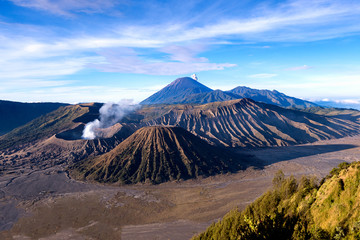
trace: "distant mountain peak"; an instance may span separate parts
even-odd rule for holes
[[[181,77],[183,78],[178,78],[165,87],[165,88],[169,86],[177,86],[181,88],[201,88],[201,91],[204,92],[209,92],[213,90],[211,89],[206,86],[202,84],[198,81],[191,77]]]
[[[141,104],[172,104],[181,103],[190,95],[212,92],[213,90],[209,88],[197,81],[190,77],[183,77],[177,79],[159,91],[148,98],[141,102]]]

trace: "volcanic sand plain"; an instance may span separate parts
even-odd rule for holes
[[[206,229],[212,222],[219,219],[230,210],[237,207],[241,210],[271,187],[274,174],[281,169],[287,176],[292,174],[298,177],[305,175],[313,175],[320,179],[341,162],[360,161],[360,136],[354,136],[294,146],[245,150],[239,149],[235,151],[254,155],[262,161],[262,166],[252,167],[234,174],[219,175],[207,178],[151,185],[138,184],[121,186],[79,182],[72,179],[68,176],[65,166],[56,166],[43,169],[33,169],[29,168],[6,172],[0,176],[0,231],[0,239],[140,239],[173,239],[177,240],[190,238],[195,234]]]

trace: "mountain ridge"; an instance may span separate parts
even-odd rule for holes
[[[244,98],[250,98],[256,101],[275,105],[288,108],[290,107],[301,108],[299,109],[305,108],[318,106],[318,105],[309,101],[304,100],[293,97],[288,96],[276,90],[272,90],[261,89],[263,90],[248,88],[250,87],[240,86],[228,91],[225,92],[229,92],[235,94]]]
[[[0,136],[5,134],[11,131],[16,128],[21,126],[42,115],[46,114],[59,108],[60,107],[69,105],[70,104],[60,103],[43,102],[41,103],[28,103],[0,100]]]
[[[159,104],[204,104],[212,102],[226,101],[244,98],[251,98],[253,100],[288,108],[293,108],[306,109],[304,108],[319,106],[316,104],[311,102],[288,96],[275,90],[272,91],[268,90],[261,90],[240,86],[228,91],[217,90],[213,90],[198,82],[198,81],[188,77],[179,78],[169,84],[160,90],[139,103],[144,105]]]
[[[160,116],[146,120],[145,125],[169,125],[180,126],[212,144],[229,147],[253,147],[276,146],[287,146],[302,143],[306,143],[352,135],[360,133],[359,124],[351,121],[329,116],[327,117],[295,110],[282,108],[274,105],[256,102],[250,99],[245,98],[231,101],[209,103],[202,105],[175,105],[171,106]]]

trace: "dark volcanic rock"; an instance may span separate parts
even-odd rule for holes
[[[142,182],[159,183],[167,181],[194,178],[229,172],[234,172],[242,168],[245,163],[245,156],[234,154],[223,149],[210,145],[182,128],[176,127],[153,126],[141,128],[111,151],[108,153],[89,160],[78,163],[72,168],[75,176],[77,175],[84,179],[93,180],[101,182],[119,182],[128,184]]]

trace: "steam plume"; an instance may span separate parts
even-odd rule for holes
[[[137,105],[132,104],[132,100],[123,100],[115,104],[111,102],[105,104],[101,107],[99,111],[100,115],[100,118],[86,124],[83,132],[82,139],[95,139],[96,137],[100,137],[100,130],[111,126],[115,124],[121,120],[125,116],[129,113],[137,108]]]

